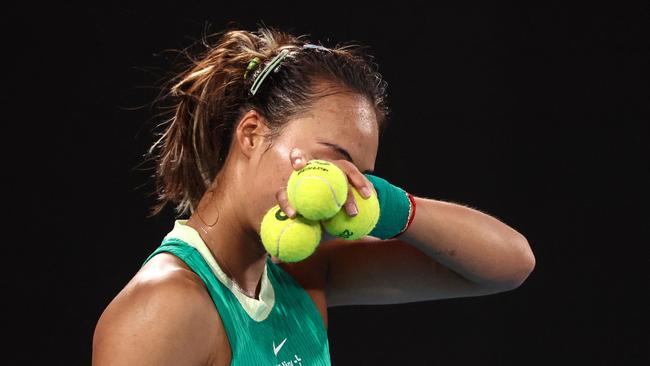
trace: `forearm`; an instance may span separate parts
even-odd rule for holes
[[[469,280],[482,285],[513,288],[519,286],[527,277],[534,268],[535,258],[525,237],[510,227],[493,217],[471,208],[453,203],[419,197],[415,197],[417,208],[416,214],[410,226],[398,239],[413,245],[438,262],[453,270]]]

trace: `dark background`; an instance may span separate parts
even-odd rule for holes
[[[183,3],[51,5],[7,5],[2,16],[4,85],[2,89],[3,190],[9,198],[4,221],[3,275],[5,332],[10,341],[4,364],[90,364],[92,332],[99,315],[173,225],[174,213],[170,207],[156,219],[145,218],[152,202],[151,164],[139,165],[152,139],[156,110],[150,107],[160,81],[175,63],[166,50],[187,47],[207,32],[218,32],[233,23],[253,31],[263,22],[331,45],[352,40],[369,46],[390,86],[391,124],[381,141],[375,173],[416,195],[466,204],[495,216],[526,236],[537,258],[537,268],[518,290],[488,296],[396,305],[330,308],[330,346],[333,365],[540,365],[564,363],[595,365],[649,364],[647,306],[640,298],[648,293],[648,222],[646,189],[648,180],[647,6],[567,7],[546,3],[539,7],[447,7],[403,2],[380,4],[285,2],[228,4],[191,0]]]

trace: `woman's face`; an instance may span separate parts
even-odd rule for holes
[[[250,184],[247,188],[250,195],[248,202],[252,204],[250,213],[255,229],[259,233],[261,219],[270,207],[278,203],[276,197],[276,192],[286,186],[289,177],[293,170],[290,159],[290,152],[294,147],[301,148],[307,159],[342,160],[349,160],[361,171],[374,170],[379,138],[377,119],[373,105],[362,95],[342,92],[320,98],[314,103],[313,108],[306,113],[289,121],[281,135],[277,136],[268,150],[264,147],[257,150],[252,157],[248,180]]]

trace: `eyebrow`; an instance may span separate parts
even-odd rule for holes
[[[343,155],[346,159],[347,160],[354,164],[354,162],[349,152],[340,146],[336,144],[322,141],[319,141],[320,144],[333,148],[336,151]],[[362,171],[363,174],[373,174],[374,170],[369,169],[369,170]]]

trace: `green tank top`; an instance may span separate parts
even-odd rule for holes
[[[185,262],[204,282],[222,320],[231,348],[232,366],[320,366],[331,365],[327,332],[320,313],[306,291],[286,272],[267,256],[265,268],[261,280],[260,299],[252,299],[240,292],[220,268],[196,230],[186,225],[187,220],[176,220],[174,228],[163,240],[160,246],[145,260],[144,265],[157,254],[164,252],[171,253]]]

